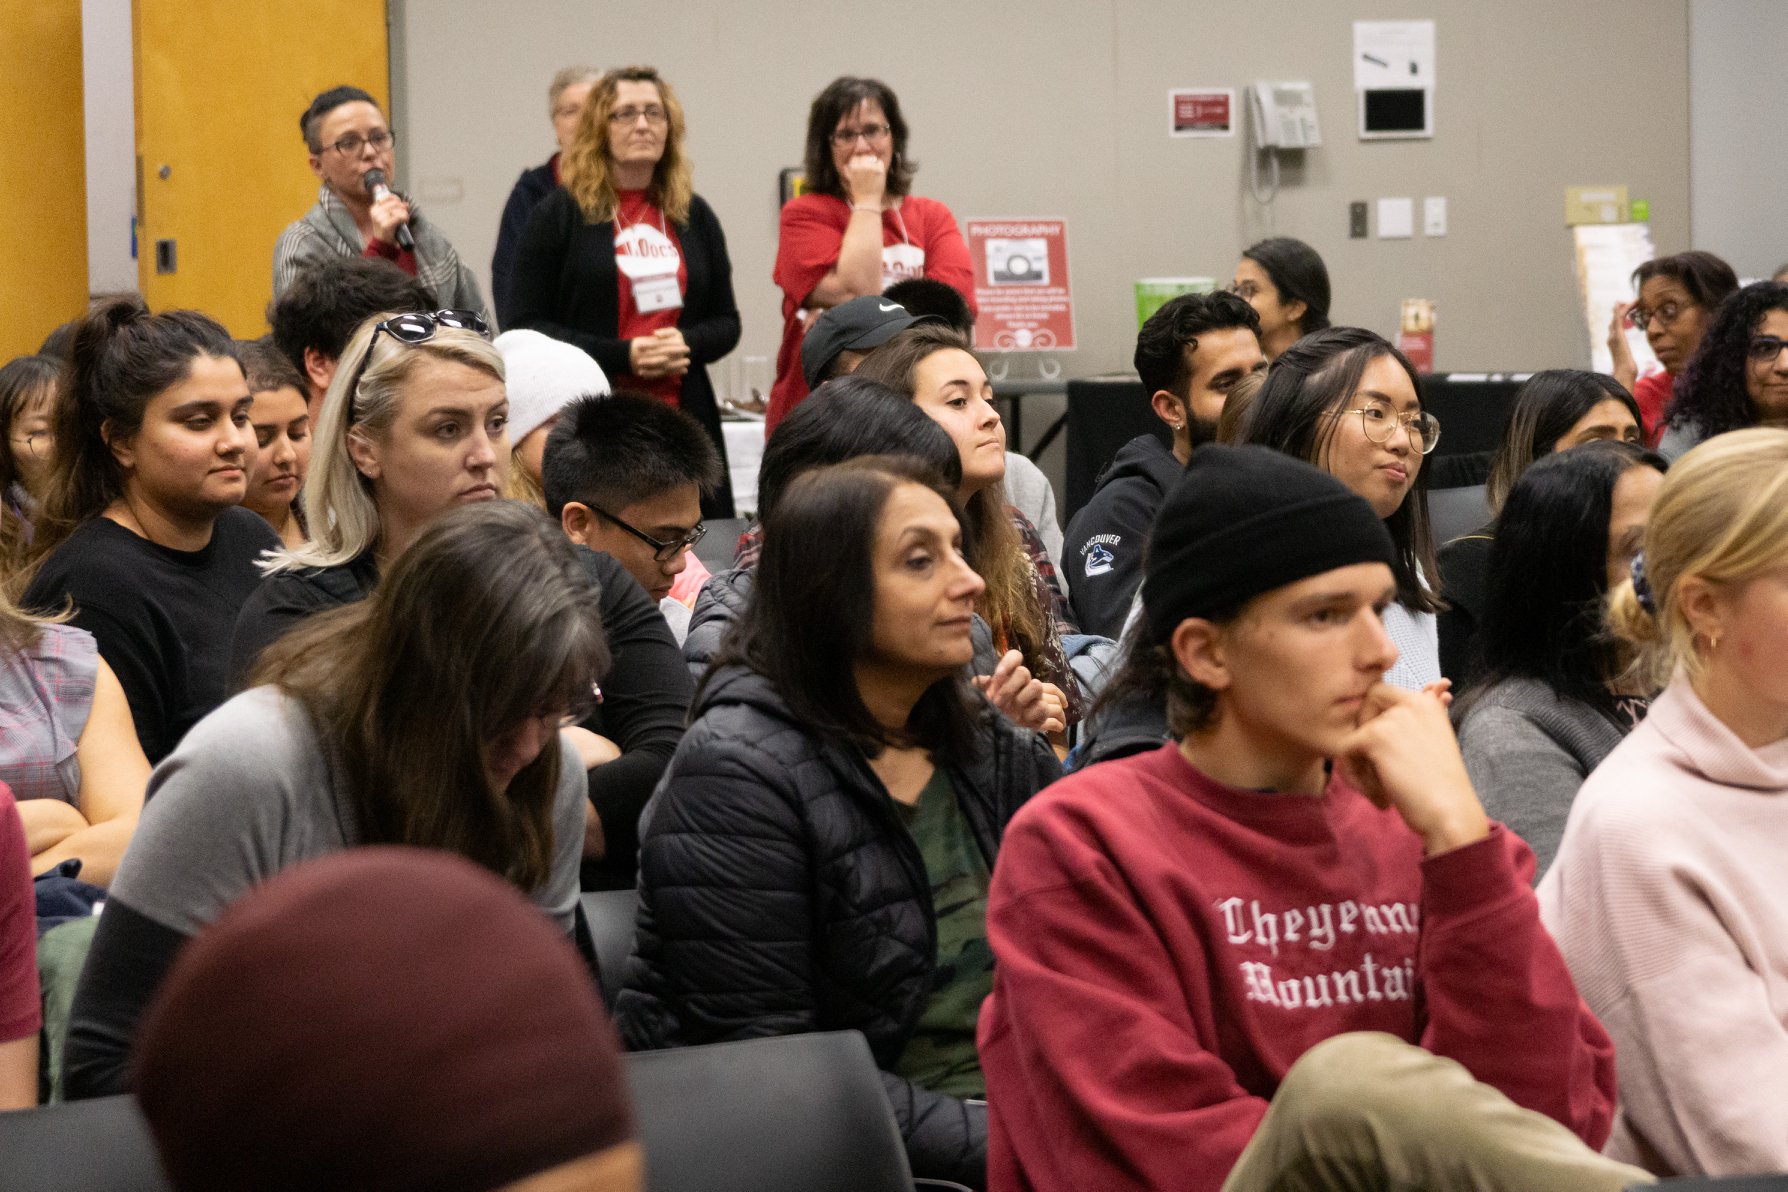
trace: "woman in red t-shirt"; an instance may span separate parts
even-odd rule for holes
[[[508,329],[529,328],[583,349],[598,362],[614,388],[646,392],[678,406],[701,422],[724,461],[725,449],[714,391],[705,367],[733,350],[741,333],[724,236],[713,210],[692,189],[692,170],[684,149],[684,114],[672,88],[651,67],[625,67],[606,74],[589,94],[571,146],[561,160],[562,185],[534,208],[518,250],[501,319]],[[704,517],[732,517],[734,501],[723,469],[721,486],[702,503]]]
[[[907,128],[894,92],[879,80],[841,76],[819,93],[810,110],[805,159],[805,192],[782,207],[779,246],[773,276],[783,293],[784,329],[767,419],[767,432],[808,393],[800,365],[800,345],[808,325],[819,312],[852,299],[881,293],[889,285],[915,276],[931,277],[959,290],[974,310],[973,275],[965,243],[950,210],[940,202],[908,193],[916,166],[907,158]]]

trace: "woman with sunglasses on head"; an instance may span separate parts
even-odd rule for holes
[[[1312,333],[1285,350],[1275,361],[1249,416],[1244,441],[1276,448],[1329,472],[1369,503],[1385,523],[1396,546],[1396,598],[1384,611],[1385,626],[1399,654],[1385,681],[1409,689],[1422,689],[1442,680],[1435,615],[1441,603],[1430,583],[1439,574],[1428,513],[1424,459],[1439,442],[1439,422],[1422,408],[1418,375],[1405,356],[1380,336],[1361,328],[1337,327]]]
[[[568,150],[561,161],[562,184],[535,207],[515,257],[508,307],[500,312],[506,329],[528,328],[581,348],[594,358],[615,388],[647,393],[680,407],[701,423],[725,461],[718,407],[706,367],[731,352],[741,336],[724,233],[711,207],[692,190],[692,166],[686,154],[684,111],[672,88],[653,67],[635,66],[610,71],[590,91]],[[720,485],[702,501],[704,517],[733,517],[733,498],[724,466]]]
[[[963,523],[934,472],[905,457],[867,457],[805,473],[780,497],[767,527],[753,597],[697,696],[693,723],[643,824],[638,937],[616,1013],[625,1039],[636,1050],[827,1030],[862,1030],[879,1065],[915,1175],[984,1187],[987,1109],[974,1035],[977,1013],[992,981],[984,915],[989,877],[1005,824],[1021,804],[1060,773],[1044,740],[997,715],[972,689],[962,672],[973,651],[971,621],[982,581],[962,554]]]
[[[1495,516],[1500,513],[1504,500],[1531,464],[1543,457],[1595,441],[1641,442],[1642,415],[1632,396],[1615,380],[1603,374],[1579,370],[1549,370],[1534,374],[1516,394],[1502,437],[1491,459],[1484,493],[1493,521],[1442,545],[1437,555],[1445,607],[1437,616],[1442,672],[1461,689],[1475,677],[1479,664],[1476,639],[1485,613],[1485,576],[1495,532]]]
[[[304,616],[367,597],[396,558],[432,523],[458,506],[498,499],[511,463],[503,364],[478,315],[443,311],[371,320],[357,331],[344,352],[322,407],[302,506],[313,536],[305,545],[276,554],[237,623],[232,650],[235,674],[247,675],[261,651]],[[636,818],[680,738],[692,685],[674,638],[652,599],[613,558],[578,548],[615,659],[600,704],[569,736],[588,768],[591,815],[586,851],[593,865],[604,858],[605,882],[629,882]]]
[[[111,890],[72,1008],[65,1058],[65,1088],[75,1099],[125,1092],[136,1024],[183,944],[260,882],[296,863],[363,845],[392,844],[456,852],[514,883],[569,935],[574,921],[584,829],[585,783],[581,759],[560,724],[584,710],[609,659],[603,628],[576,551],[543,513],[515,503],[491,501],[438,518],[388,568],[387,580],[370,598],[319,616],[268,650],[250,688],[209,715],[155,773],[145,816]]]
[[[1542,459],[1523,476],[1503,506],[1489,560],[1482,607],[1481,672],[1451,708],[1468,772],[1489,813],[1517,832],[1534,849],[1541,876],[1552,863],[1574,796],[1586,777],[1640,720],[1653,687],[1645,677],[1632,674],[1633,653],[1604,630],[1603,609],[1607,594],[1626,577],[1665,474],[1663,458],[1630,442],[1600,441]]]
[[[1657,446],[1661,454],[1673,460],[1697,444],[1725,432],[1751,426],[1788,426],[1788,321],[1788,284],[1760,281],[1735,292],[1714,314],[1665,414],[1664,432]]]
[[[71,623],[90,632],[126,695],[143,752],[153,764],[168,755],[188,729],[228,695],[229,629],[259,580],[254,561],[279,541],[264,519],[241,507],[256,445],[250,420],[252,399],[233,341],[223,327],[197,311],[150,312],[133,296],[101,302],[82,320],[74,337],[67,392],[57,410],[53,465],[32,546],[35,563],[20,605],[52,615],[72,608]]]
[[[1675,383],[1696,351],[1710,319],[1728,296],[1738,289],[1738,279],[1729,264],[1709,252],[1691,251],[1647,261],[1636,269],[1631,277],[1638,290],[1637,302],[1617,304],[1608,337],[1615,380],[1631,392],[1641,411],[1645,442],[1656,444]],[[1640,330],[1664,370],[1639,378],[1627,339],[1628,328]]]
[[[973,308],[973,273],[966,247],[952,212],[942,202],[909,193],[916,165],[908,156],[908,130],[895,93],[881,80],[845,76],[834,80],[812,102],[807,127],[804,191],[782,207],[774,280],[783,293],[784,328],[766,422],[768,434],[808,392],[801,364],[801,346],[807,327],[823,311],[853,299],[881,294],[888,286],[911,277],[929,277],[955,288]]]
[[[1608,1154],[1672,1177],[1727,1176],[1788,1169],[1788,868],[1782,855],[1788,832],[1788,513],[1788,430],[1756,427],[1720,436],[1692,450],[1672,466],[1659,491],[1638,557],[1612,592],[1607,617],[1614,634],[1639,653],[1643,675],[1665,686],[1641,722],[1585,781],[1571,809],[1557,858],[1538,889],[1541,911],[1590,1007],[1604,1020],[1618,1050],[1619,1100]]]

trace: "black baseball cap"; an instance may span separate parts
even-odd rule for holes
[[[839,354],[846,350],[865,351],[880,346],[902,330],[921,323],[944,321],[936,315],[913,316],[901,305],[877,295],[856,298],[824,311],[806,332],[801,351],[802,371],[809,389],[813,389]]]

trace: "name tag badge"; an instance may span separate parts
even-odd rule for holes
[[[883,247],[882,256],[883,289],[900,281],[924,276],[925,250],[915,245],[903,243]]]
[[[673,273],[631,278],[636,308],[642,313],[651,313],[682,308],[683,302],[677,275]]]

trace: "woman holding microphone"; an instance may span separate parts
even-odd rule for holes
[[[704,366],[725,356],[738,344],[740,329],[724,235],[712,208],[692,190],[691,165],[683,149],[684,113],[673,91],[652,67],[611,70],[591,91],[571,146],[561,162],[562,186],[541,201],[531,216],[516,258],[502,320],[507,329],[529,328],[581,348],[595,359],[615,388],[649,393],[681,408],[702,423],[725,461],[725,448],[714,391]],[[721,485],[702,503],[704,517],[733,517],[733,497],[723,467]]]
[[[915,166],[907,157],[907,128],[894,92],[880,80],[840,77],[822,91],[810,108],[805,161],[806,191],[782,207],[779,248],[773,278],[783,291],[784,330],[766,424],[767,434],[808,392],[800,366],[800,346],[808,323],[822,311],[855,298],[878,294],[895,282],[924,275],[961,291],[973,310],[973,273],[965,244],[951,212],[943,203],[909,193]]]

